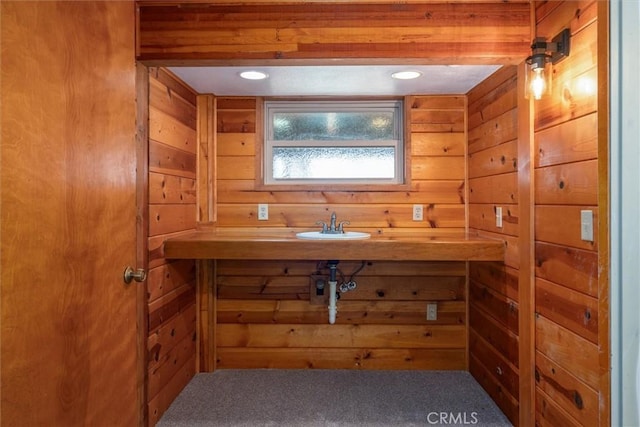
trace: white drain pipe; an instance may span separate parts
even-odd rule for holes
[[[330,293],[328,311],[329,309],[329,323],[334,324],[336,320],[337,308],[337,281],[329,281],[329,291]]]
[[[329,305],[328,309],[329,313],[329,323],[334,324],[336,319],[337,309],[337,268],[338,260],[333,260],[328,262],[329,272]]]

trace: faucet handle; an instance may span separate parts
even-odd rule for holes
[[[324,233],[328,231],[328,225],[323,221],[318,221],[314,224],[318,225],[322,225],[322,232]]]
[[[350,221],[341,221],[338,226],[338,231],[344,233],[343,226],[344,224],[349,225],[350,225]]]

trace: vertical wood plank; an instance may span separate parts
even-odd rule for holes
[[[197,129],[197,204],[198,220],[200,224],[207,224],[215,222],[216,218],[216,169],[215,165],[216,159],[216,147],[215,140],[217,123],[215,119],[216,115],[215,105],[216,101],[214,95],[197,95],[197,112],[198,116]]]
[[[532,101],[525,99],[524,75],[526,71],[524,62],[518,68],[518,159],[519,223],[519,254],[520,258],[519,273],[519,340],[520,392],[519,422],[521,426],[534,425],[534,408],[535,384],[533,380],[535,369],[535,330],[534,326],[535,296],[533,259],[534,251],[534,223],[533,219],[534,211],[534,171],[532,166],[533,152],[533,116]]]
[[[471,350],[470,349],[470,317],[469,313],[470,309],[470,302],[471,298],[470,287],[469,270],[470,272],[469,264],[470,264],[467,260],[465,263],[465,293],[467,297],[465,299],[465,360],[465,367],[467,371],[469,371],[470,365]]]
[[[136,261],[138,266],[145,269],[148,274],[149,266],[148,252],[149,222],[149,129],[148,125],[149,105],[149,75],[147,67],[141,64],[136,64],[136,179],[137,183],[136,194],[137,213],[136,224]],[[148,317],[149,313],[145,286],[137,286],[137,324],[139,329],[137,346],[138,386],[138,410],[141,415],[141,424],[146,425],[149,419],[148,408],[148,383],[147,378],[148,368],[148,354],[146,350],[148,335]]]
[[[598,312],[599,316],[598,333],[599,365],[599,389],[600,401],[599,422],[601,426],[609,425],[611,414],[611,365],[610,356],[611,352],[610,309],[610,227],[609,214],[610,210],[609,147],[609,104],[610,100],[609,85],[609,44],[610,24],[609,13],[610,7],[609,2],[596,2],[597,12],[597,39],[598,105],[598,225],[598,240],[603,243],[598,247]]]
[[[200,260],[197,264],[198,275],[196,296],[197,318],[196,345],[199,353],[196,361],[197,363],[196,372],[214,372],[216,363],[216,326],[217,322],[216,317],[217,309],[216,305],[215,284],[216,260]]]

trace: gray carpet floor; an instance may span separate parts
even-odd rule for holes
[[[263,426],[319,427],[324,426],[419,426],[442,425],[511,426],[506,417],[468,372],[460,371],[367,371],[345,370],[220,370],[207,374],[197,374],[167,410],[157,425],[161,427],[228,426],[242,427]]]

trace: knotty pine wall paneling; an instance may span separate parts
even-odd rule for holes
[[[608,239],[601,241],[602,232],[597,225],[603,220],[599,218],[600,206],[607,199],[606,168],[600,167],[599,149],[607,146],[606,135],[607,123],[598,112],[598,80],[607,76],[600,74],[600,56],[606,53],[606,44],[598,42],[599,26],[608,24],[597,17],[607,6],[604,2],[588,1],[536,3],[537,33],[551,38],[565,27],[571,30],[571,52],[569,57],[554,66],[553,95],[535,103],[535,164],[535,232],[536,420],[537,424],[588,425],[607,425],[609,413],[608,360],[608,290],[606,261],[599,269],[599,256],[608,244]],[[594,242],[581,240],[580,210],[591,210],[594,216]]]
[[[411,187],[407,190],[389,191],[388,187],[382,191],[316,190],[311,187],[282,191],[261,189],[256,158],[258,149],[256,145],[262,143],[260,134],[256,133],[259,98],[217,97],[217,227],[230,228],[256,228],[295,231],[314,229],[317,220],[328,220],[332,212],[336,211],[339,220],[349,220],[353,229],[388,235],[409,233],[422,235],[461,234],[465,229],[465,97],[453,96],[408,97],[411,145]],[[412,220],[412,204],[424,204],[426,221],[418,222]],[[269,221],[257,221],[257,203],[269,203]]]
[[[465,369],[465,266],[460,262],[420,263],[366,262],[363,271],[355,277],[357,289],[340,295],[336,324],[328,324],[327,303],[325,297],[315,304],[310,303],[311,284],[317,276],[327,278],[327,270],[314,262],[274,261],[219,261],[217,268],[218,301],[217,306],[217,368],[300,368],[349,369]],[[438,321],[426,321],[426,302],[437,302],[439,307]],[[360,262],[340,262],[337,267],[347,277],[361,266]]]
[[[148,310],[148,412],[150,425],[154,425],[178,394],[195,374],[196,364],[195,338],[196,334],[196,271],[195,262],[191,260],[165,260],[162,254],[162,243],[167,237],[194,230],[196,226],[197,211],[196,202],[196,94],[188,87],[165,69],[149,68],[149,266],[147,284]]]
[[[470,370],[513,422],[527,425],[534,422],[540,425],[608,425],[609,397],[607,245],[606,219],[600,213],[606,212],[607,174],[600,157],[606,150],[606,115],[599,112],[600,99],[598,79],[606,79],[606,67],[600,64],[606,44],[597,38],[604,32],[598,18],[606,4],[593,1],[574,2],[540,2],[535,5],[538,35],[550,38],[566,27],[571,29],[571,55],[553,67],[553,95],[533,103],[532,145],[527,147],[528,131],[519,128],[528,116],[522,113],[514,83],[516,69],[504,68],[469,92],[469,226],[481,234],[506,239],[508,246],[505,263],[473,263],[470,268]],[[594,215],[594,242],[583,241],[580,236],[580,210],[591,210]],[[498,205],[503,207],[503,228],[495,227],[495,209]],[[521,353],[533,352],[534,372],[528,376],[530,357]],[[524,252],[531,246],[531,260]],[[524,197],[531,198],[531,203],[522,203]],[[533,172],[527,171],[530,158]]]
[[[469,226],[471,230],[485,236],[506,240],[508,255],[504,263],[496,262],[470,263],[469,274],[469,370],[513,423],[517,425],[519,416],[519,268],[519,233],[518,140],[518,108],[517,66],[505,66],[470,91],[468,95],[468,122]],[[502,207],[502,227],[496,227],[496,207]]]
[[[216,306],[216,368],[332,368],[355,369],[466,369],[466,266],[460,262],[431,262],[423,263],[367,262],[356,277],[357,289],[341,295],[336,324],[328,324],[327,302],[315,297],[314,279],[329,277],[324,260],[310,261],[216,261]],[[465,230],[465,96],[415,96],[408,98],[412,180],[410,188],[396,191],[357,191],[304,188],[283,191],[263,190],[257,178],[256,154],[262,141],[257,123],[261,100],[257,98],[218,97],[216,101],[217,153],[217,230],[294,231],[315,229],[317,220],[327,220],[334,210],[340,220],[351,220],[350,228],[383,235],[415,235],[462,234]],[[425,222],[412,222],[412,206],[416,203],[425,205]],[[337,266],[347,278],[361,266],[359,262],[343,262]],[[257,221],[257,203],[269,203],[269,221]],[[426,321],[427,302],[438,303],[438,320]]]

